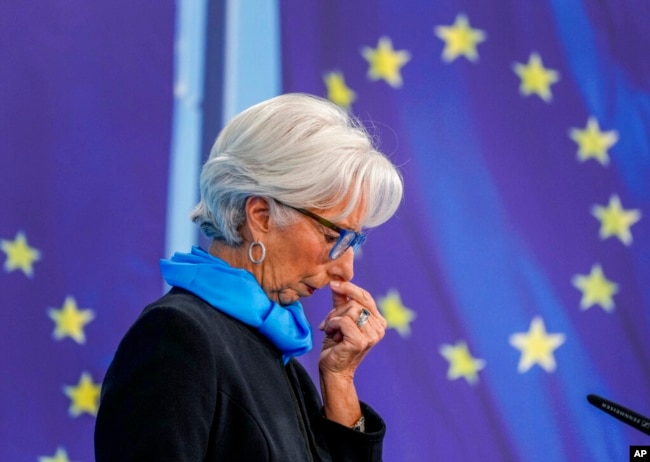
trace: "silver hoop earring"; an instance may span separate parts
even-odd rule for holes
[[[248,256],[250,260],[252,263],[257,265],[263,262],[266,256],[266,250],[265,246],[262,242],[256,241],[252,242],[251,242],[248,248]],[[261,251],[261,255],[259,259],[255,259],[253,256],[253,249],[258,246],[260,246],[259,247]]]

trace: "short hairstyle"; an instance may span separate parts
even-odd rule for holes
[[[345,219],[362,200],[365,207],[361,224],[364,228],[378,226],[394,214],[402,199],[403,190],[402,177],[390,160],[373,146],[373,141],[360,121],[343,109],[327,100],[310,95],[293,93],[281,95],[252,106],[232,119],[220,133],[202,170],[200,178],[200,201],[191,214],[192,220],[199,225],[206,236],[237,247],[242,241],[239,228],[245,223],[245,204],[248,197],[257,196],[272,199],[294,207],[325,210],[347,202],[340,216],[330,218],[334,221]],[[272,217],[280,225],[293,222],[297,215],[291,209],[279,206],[274,200],[268,200]]]

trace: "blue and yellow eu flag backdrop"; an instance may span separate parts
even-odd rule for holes
[[[371,292],[388,323],[387,334],[357,371],[358,394],[383,416],[388,426],[384,451],[385,461],[627,461],[629,446],[648,444],[647,436],[597,410],[586,401],[586,394],[596,393],[646,415],[650,414],[650,33],[650,5],[642,0],[437,1],[277,0],[282,92],[307,92],[326,97],[359,117],[403,172],[405,203],[391,221],[374,231],[356,257],[354,281]],[[224,33],[235,29],[225,20],[255,2],[151,1],[26,1],[0,4],[0,461],[79,462],[93,461],[92,436],[101,382],[118,342],[143,307],[164,291],[157,261],[166,254],[168,209],[179,204],[168,202],[175,98],[188,90],[175,79],[175,53],[192,47],[176,35],[179,15],[190,7],[210,13],[196,23],[205,33],[205,95],[191,100],[199,118],[218,120],[223,75],[236,60],[224,55],[223,45],[244,51]],[[326,292],[303,302],[312,324],[317,326],[332,302]],[[319,333],[314,350],[301,359],[316,378]],[[201,134],[214,140],[215,126]],[[246,75],[223,80],[242,84]],[[248,57],[250,69],[263,60]],[[194,177],[185,190],[196,189]]]
[[[389,325],[386,337],[357,372],[361,396],[373,403],[387,420],[386,461],[466,460],[523,461],[627,460],[629,444],[648,444],[647,436],[618,422],[587,404],[586,395],[594,392],[650,415],[650,51],[650,4],[640,1],[601,1],[555,0],[528,2],[480,1],[365,1],[335,0],[324,2],[281,2],[283,91],[304,91],[325,96],[355,114],[381,137],[381,146],[403,170],[406,189],[404,205],[391,222],[372,232],[356,262],[356,280],[372,292]]]
[[[0,4],[0,461],[65,462],[93,461],[92,439],[101,381],[121,336],[145,303],[161,295],[162,288],[157,261],[163,255],[172,101],[174,9],[171,1],[135,5],[129,2],[29,1]]]

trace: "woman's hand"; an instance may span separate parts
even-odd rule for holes
[[[325,334],[320,356],[319,367],[322,393],[326,416],[330,419],[349,426],[353,425],[361,415],[360,409],[353,381],[355,371],[370,349],[384,337],[386,322],[377,308],[372,296],[365,290],[350,282],[334,281],[330,285],[333,296],[333,307],[319,327]],[[365,308],[370,314],[366,323],[358,327],[357,320]]]
[[[330,285],[333,296],[333,308],[323,321],[319,327],[326,334],[321,351],[319,367],[322,373],[340,374],[353,376],[356,369],[370,349],[383,338],[387,323],[378,310],[372,297],[367,291],[349,282],[334,281]],[[357,326],[357,321],[363,309],[367,310],[370,314],[367,322],[361,327]]]

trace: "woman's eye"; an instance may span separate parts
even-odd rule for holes
[[[338,240],[339,236],[332,235],[328,234],[325,234],[325,239],[327,243],[329,243],[333,244],[334,243]]]

